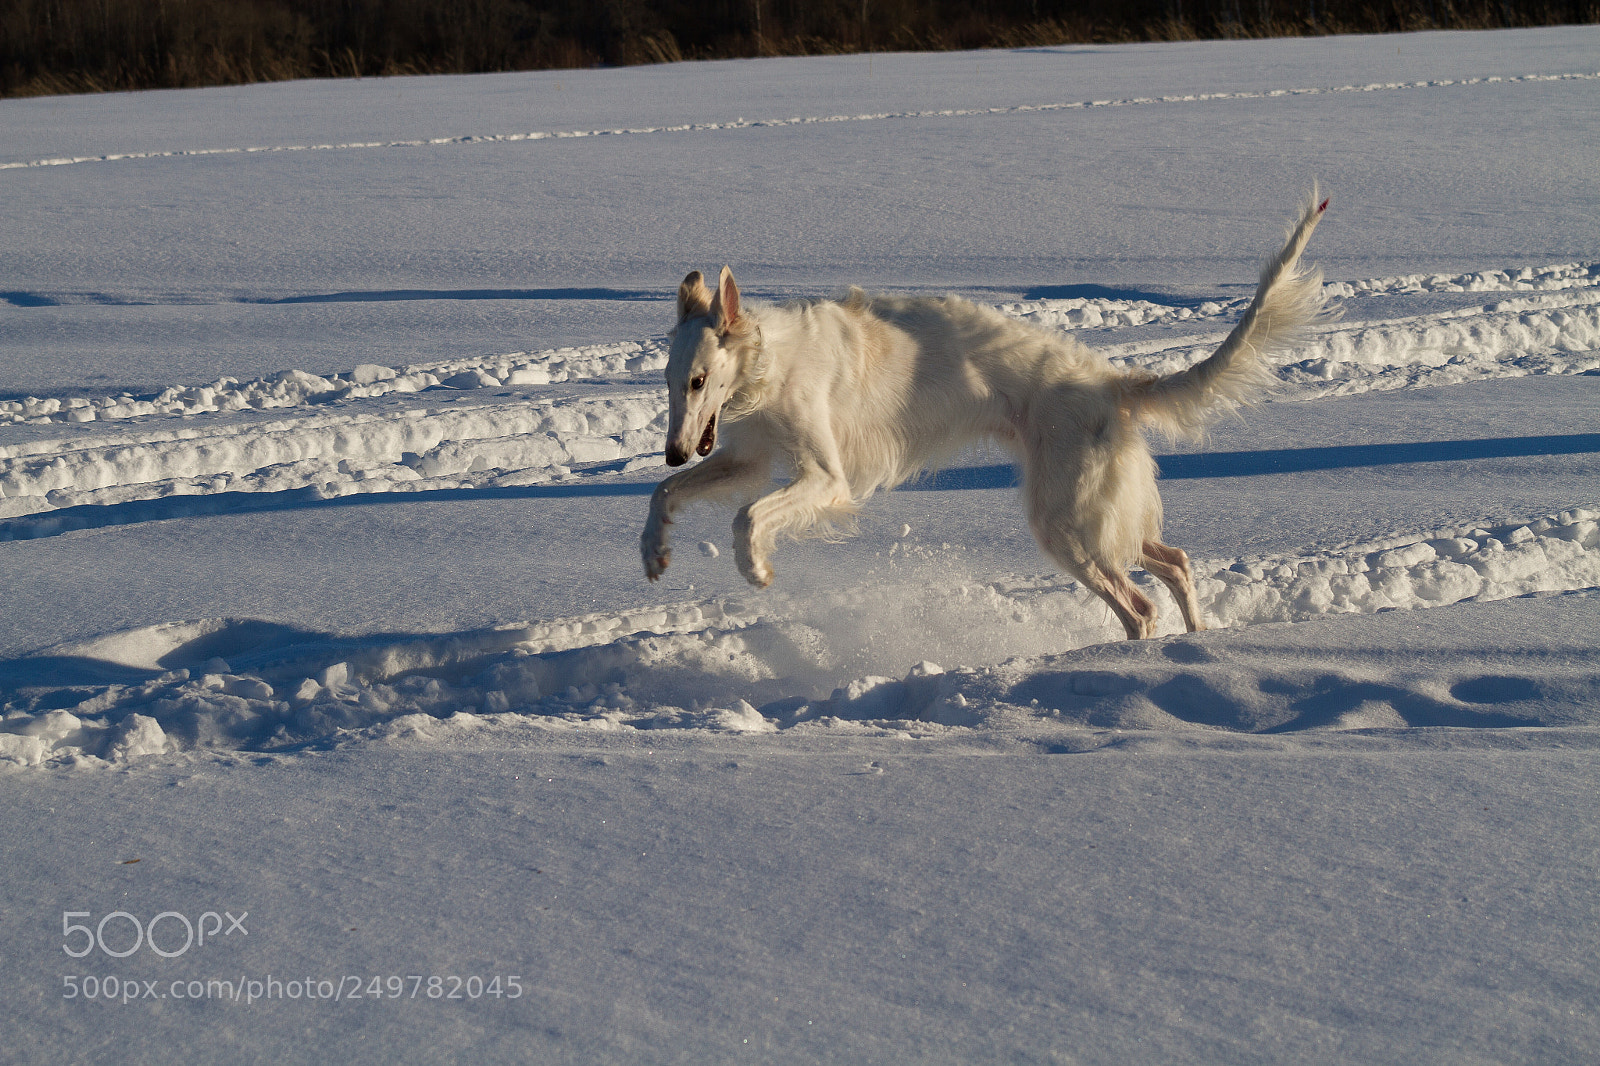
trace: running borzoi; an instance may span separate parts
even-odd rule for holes
[[[1327,204],[1313,193],[1280,253],[1265,266],[1252,303],[1215,354],[1186,370],[1165,376],[1118,369],[1074,338],[1039,329],[963,299],[870,296],[854,288],[842,301],[799,301],[775,307],[747,308],[727,266],[713,294],[694,271],[681,284],[666,373],[670,419],[664,454],[669,466],[682,466],[694,452],[707,460],[663,480],[654,492],[640,544],[646,576],[656,581],[670,563],[669,527],[679,506],[706,497],[746,499],[733,524],[737,565],[750,584],[765,588],[774,578],[768,559],[777,537],[827,529],[878,488],[893,487],[980,439],[994,439],[1019,459],[1027,514],[1038,544],[1056,563],[1109,603],[1132,639],[1154,635],[1158,610],[1127,578],[1129,568],[1139,564],[1171,589],[1189,631],[1204,629],[1186,554],[1161,542],[1162,510],[1155,463],[1141,429],[1148,425],[1175,437],[1198,438],[1212,413],[1246,401],[1272,379],[1265,357],[1299,342],[1322,308],[1320,271],[1302,269],[1299,259]],[[766,494],[776,469],[790,476],[788,483]]]

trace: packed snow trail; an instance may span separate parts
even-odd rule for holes
[[[1477,77],[1249,91],[1199,93],[1116,99],[1027,104],[999,107],[777,118],[626,128],[475,134],[416,139],[294,145],[182,149],[49,158],[0,163],[0,170],[50,167],[137,160],[297,152],[320,152],[526,142],[614,136],[696,133],[827,124],[960,117],[987,117],[1047,112],[1344,94],[1407,91],[1460,86],[1521,84],[1600,80],[1600,73],[1574,72],[1570,73]]]

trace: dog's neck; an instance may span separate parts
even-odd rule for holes
[[[767,380],[770,363],[760,322],[754,312],[747,311],[746,316],[753,328],[749,336],[740,341],[740,363],[736,383],[722,409],[721,417],[727,421],[736,421],[759,410],[767,404],[770,394]]]

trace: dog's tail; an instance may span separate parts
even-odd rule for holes
[[[1171,437],[1199,438],[1215,410],[1244,404],[1274,381],[1266,356],[1305,341],[1309,327],[1319,319],[1323,306],[1321,270],[1303,268],[1299,258],[1328,204],[1314,187],[1283,249],[1264,266],[1255,296],[1239,322],[1216,352],[1207,359],[1183,371],[1138,383],[1130,390],[1131,411],[1138,420],[1161,429]]]

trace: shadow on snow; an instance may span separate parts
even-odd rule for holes
[[[324,498],[315,486],[275,492],[225,492],[108,504],[71,506],[0,521],[0,541],[38,539],[78,530],[174,519],[295,509],[363,507],[458,501],[558,500],[603,497],[650,496],[655,482],[598,480],[538,485],[381,492]],[[1241,477],[1403,464],[1600,453],[1600,433],[1545,436],[1338,446],[1314,448],[1162,455],[1157,458],[1165,480]],[[902,486],[900,491],[961,491],[1012,488],[1021,482],[1015,465],[1005,463],[951,468],[925,475]],[[593,473],[605,473],[606,463]]]

